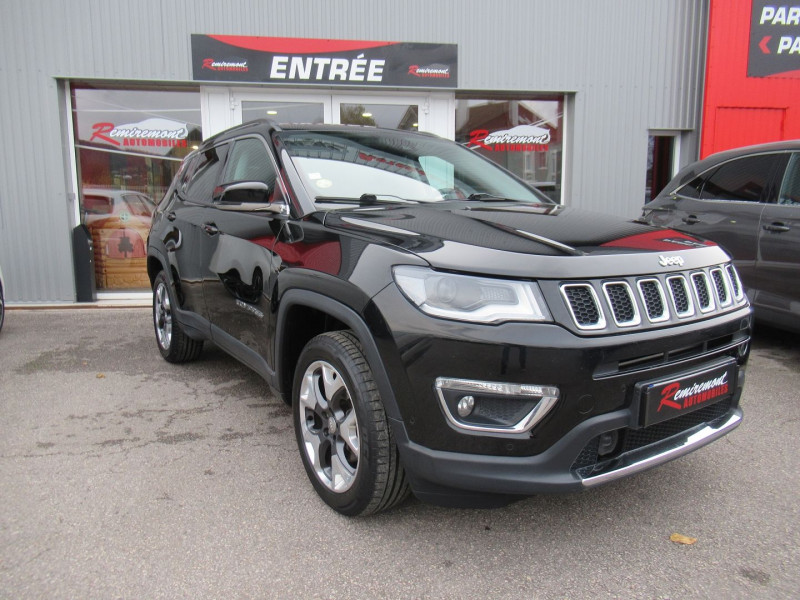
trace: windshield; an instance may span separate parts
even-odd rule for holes
[[[431,136],[375,129],[355,129],[351,131],[282,131],[279,135],[299,172],[308,194],[318,202],[352,201],[365,203],[378,202],[436,202],[456,200],[503,200],[553,204],[548,198],[472,151],[449,141]]]

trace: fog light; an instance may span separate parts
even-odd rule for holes
[[[457,409],[459,416],[464,417],[469,416],[472,412],[474,408],[475,404],[475,400],[473,396],[464,396],[459,400],[458,404]]]
[[[556,387],[531,384],[479,381],[439,377],[435,382],[435,388],[445,416],[451,425],[464,432],[490,433],[515,435],[529,431],[553,408],[559,397],[559,391]]]
[[[617,445],[619,439],[619,435],[617,431],[603,433],[599,437],[598,456],[604,456],[613,452]]]

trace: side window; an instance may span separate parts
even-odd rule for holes
[[[776,154],[767,154],[742,158],[728,162],[719,167],[706,181],[702,189],[701,199],[757,202],[761,200],[763,191],[769,180],[771,172],[776,160]]]
[[[247,181],[257,181],[265,183],[270,189],[274,188],[276,179],[276,172],[265,145],[260,139],[252,138],[247,138],[236,141],[226,167],[223,183],[229,183]]]
[[[190,167],[193,172],[189,175],[189,179],[184,188],[186,198],[194,202],[211,203],[212,195],[223,166],[227,152],[227,145],[221,145],[209,149],[196,157],[195,162]]]
[[[688,198],[699,199],[706,180],[711,176],[707,173],[696,178],[678,190],[678,195]]]
[[[800,153],[793,153],[790,160],[783,180],[779,197],[778,204],[783,205],[792,205],[796,206],[800,205]]]

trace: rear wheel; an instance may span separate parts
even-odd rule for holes
[[[327,504],[342,514],[350,516],[372,514],[395,506],[407,497],[409,489],[399,456],[372,373],[356,338],[348,332],[330,332],[315,337],[304,348],[296,369],[293,391],[293,409],[296,438],[305,469],[316,491]]]
[[[198,357],[202,349],[203,344],[202,340],[195,340],[187,336],[181,327],[180,323],[174,318],[173,307],[176,306],[173,289],[165,273],[161,270],[154,280],[153,293],[153,316],[156,339],[159,350],[164,359],[170,362],[177,363],[191,361]]]

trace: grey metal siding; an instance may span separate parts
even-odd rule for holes
[[[708,12],[707,0],[415,0],[333,1],[297,0],[116,0],[24,1],[0,0],[0,79],[0,139],[4,140],[0,165],[0,256],[11,302],[74,301],[70,236],[74,200],[68,161],[68,139],[63,135],[65,114],[59,94],[60,79],[101,79],[148,82],[190,82],[190,33],[458,43],[460,90],[531,92],[550,91],[574,94],[571,101],[566,203],[633,218],[643,201],[648,129],[688,131],[681,146],[696,149]],[[684,154],[683,163],[695,158]]]

